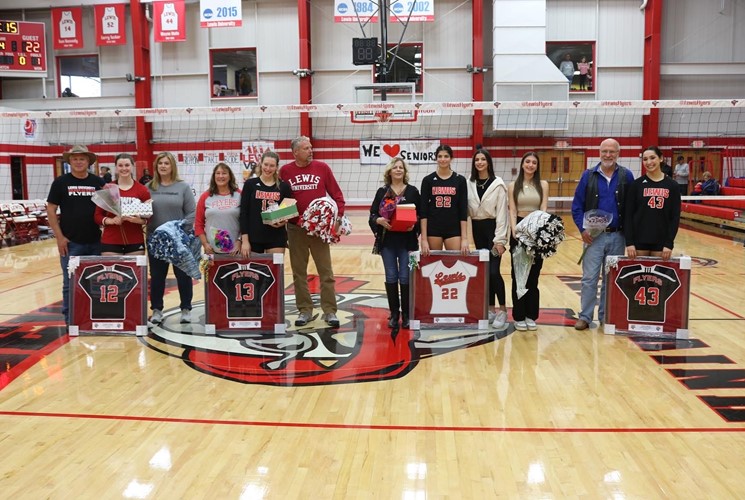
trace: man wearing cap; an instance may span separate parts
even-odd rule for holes
[[[63,313],[67,326],[70,322],[68,293],[69,287],[69,279],[67,269],[69,256],[100,255],[101,230],[94,220],[95,205],[92,200],[92,195],[105,184],[103,179],[89,172],[89,166],[96,162],[96,155],[90,152],[86,146],[74,145],[71,150],[63,154],[63,160],[70,165],[70,172],[57,177],[52,184],[47,199],[47,211],[49,224],[55,236],[59,253],[63,279]]]

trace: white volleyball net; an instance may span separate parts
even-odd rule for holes
[[[552,197],[570,196],[573,177],[598,161],[598,147],[603,138],[614,137],[622,143],[621,162],[638,173],[641,167],[642,131],[646,119],[658,126],[660,146],[669,162],[682,153],[692,164],[692,181],[707,169],[723,182],[729,177],[745,177],[745,100],[693,100],[689,101],[593,101],[455,102],[429,103],[381,101],[349,104],[149,109],[110,109],[32,112],[0,108],[0,162],[5,165],[21,165],[26,199],[45,198],[52,179],[65,169],[61,154],[73,144],[85,144],[99,156],[99,166],[113,167],[114,157],[121,152],[135,155],[139,177],[146,166],[152,171],[153,154],[167,150],[177,155],[179,172],[199,194],[206,189],[213,166],[220,161],[230,164],[239,179],[247,178],[252,164],[267,147],[278,151],[283,163],[291,161],[290,141],[307,130],[314,146],[314,157],[331,165],[350,204],[366,205],[381,182],[384,166],[392,156],[401,156],[409,163],[411,184],[419,185],[421,179],[435,168],[434,151],[439,144],[449,144],[455,152],[454,170],[470,176],[472,151],[478,142],[493,154],[496,173],[508,182],[516,176],[520,158],[527,150],[541,153],[541,174],[552,186]],[[11,186],[14,180],[12,170],[0,168],[0,186]],[[12,194],[9,187],[1,188],[0,199],[10,199]]]

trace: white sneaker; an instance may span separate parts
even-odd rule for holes
[[[335,313],[328,313],[324,315],[324,320],[327,324],[333,328],[338,328],[340,325],[339,319],[337,317]]]
[[[535,321],[529,318],[526,318],[525,322],[528,330],[534,331],[537,330],[537,325]]]
[[[154,308],[152,315],[150,319],[150,322],[154,324],[158,324],[162,323],[163,319],[163,315],[161,310],[155,309]]]
[[[516,321],[514,324],[516,330],[521,331],[525,331],[528,329],[526,321]]]
[[[493,311],[489,310],[491,311],[488,311],[488,322],[491,324],[495,319],[497,315],[497,313]]]
[[[497,313],[496,313],[492,323],[492,327],[496,329],[503,329],[506,325],[507,319],[507,315],[506,311],[501,310]]]
[[[187,309],[183,309],[182,308],[181,313],[180,323],[184,324],[189,323],[191,323],[192,318],[191,317],[191,311]]]

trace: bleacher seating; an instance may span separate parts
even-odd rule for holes
[[[741,200],[723,199],[713,198],[711,199],[702,199],[696,203],[684,202],[681,207],[681,218],[690,219],[738,229],[745,230],[745,199]],[[733,178],[731,177],[720,191],[720,196],[745,196],[745,178]]]

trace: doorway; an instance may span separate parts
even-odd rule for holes
[[[690,183],[689,188],[689,192],[696,183],[703,180],[703,174],[706,170],[711,173],[713,178],[717,180],[720,184],[724,182],[722,168],[722,156],[721,151],[717,150],[697,149],[689,149],[687,150],[674,150],[671,165],[674,171],[678,156],[683,156],[685,163],[688,163],[690,172],[689,179]]]
[[[549,185],[549,197],[574,197],[574,192],[583,172],[586,168],[586,163],[584,151],[568,149],[564,150],[554,149],[556,150],[540,151],[537,152],[540,162],[542,179],[547,181]],[[557,203],[557,208],[565,208],[565,202],[561,201]],[[571,206],[571,201],[569,201],[567,206]]]
[[[26,175],[23,157],[17,156],[10,156],[11,178],[12,200],[25,200],[28,196],[26,184]]]

